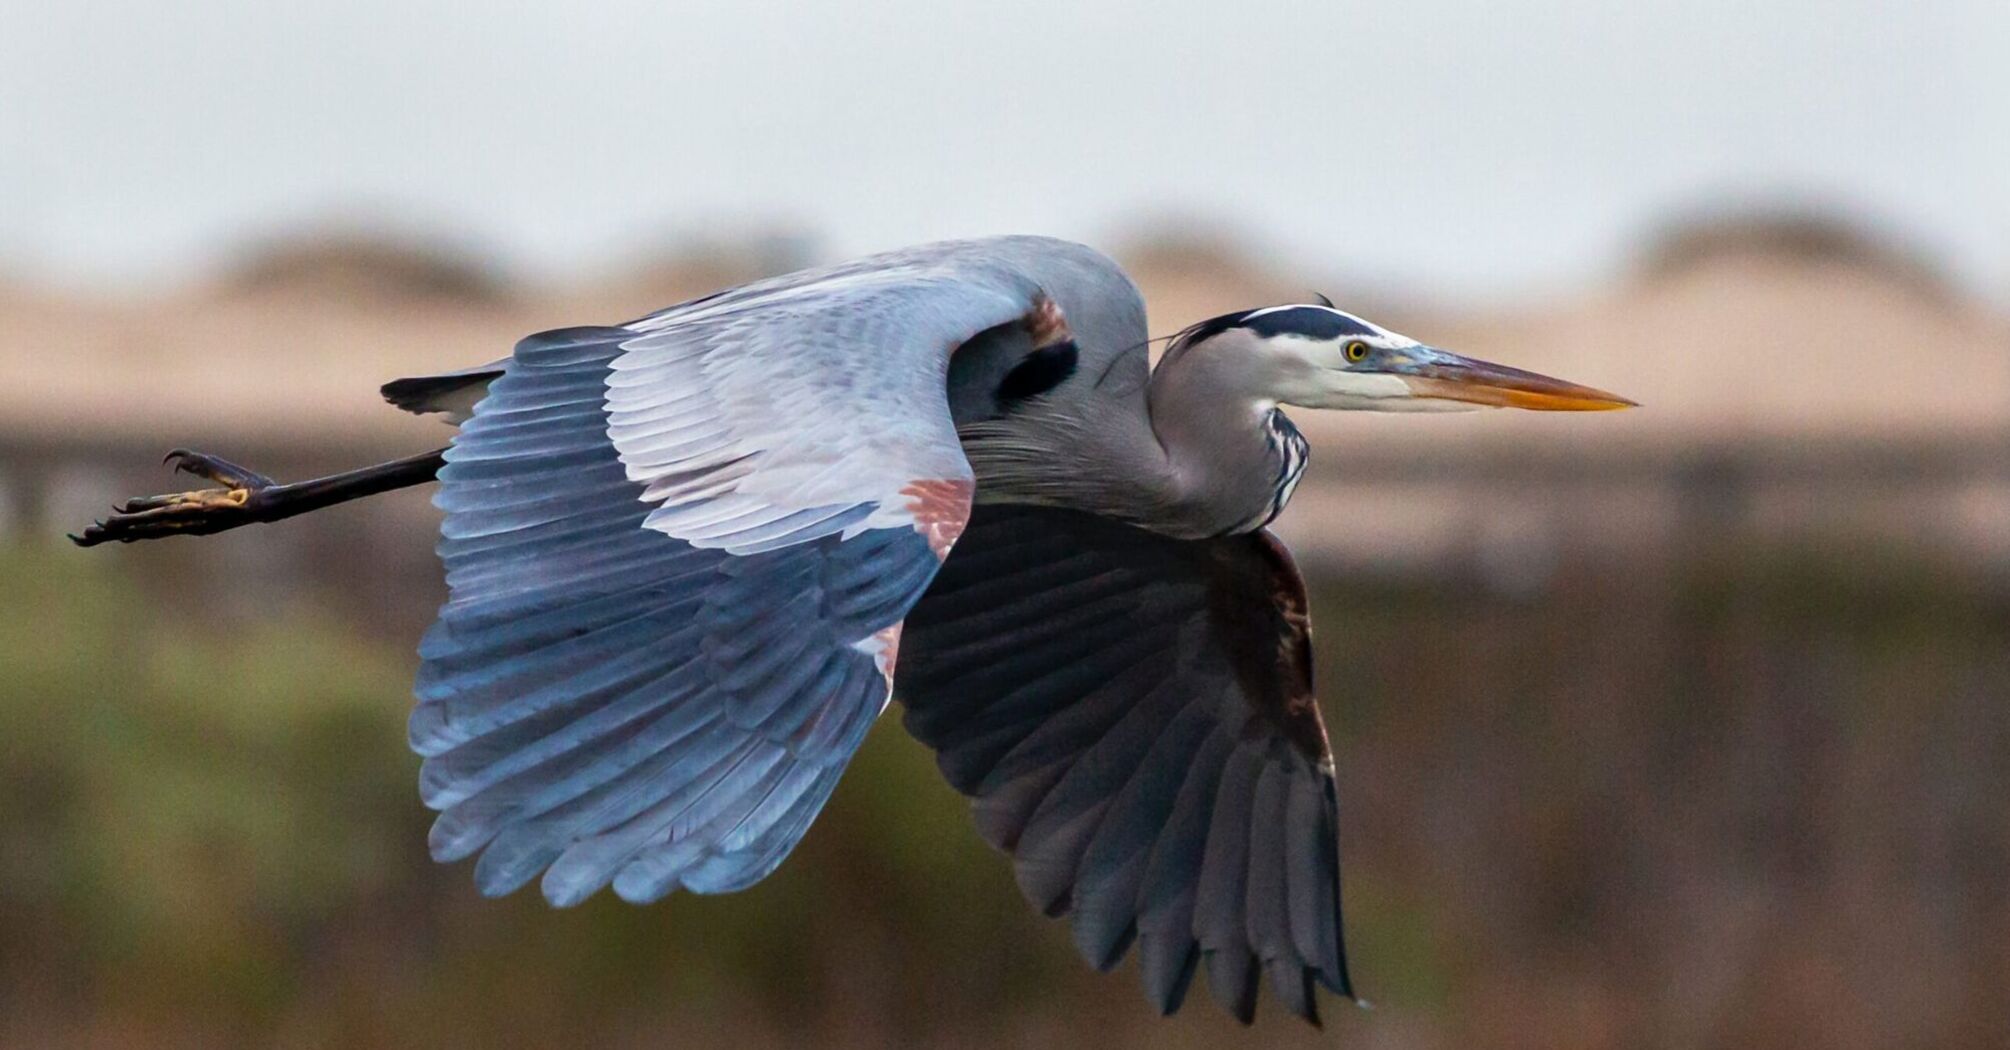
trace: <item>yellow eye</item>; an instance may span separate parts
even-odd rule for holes
[[[1346,360],[1351,363],[1357,363],[1365,359],[1369,352],[1369,347],[1366,343],[1359,341],[1352,341],[1346,344],[1344,351]]]

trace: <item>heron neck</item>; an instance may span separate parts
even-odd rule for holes
[[[1278,402],[1249,387],[1249,371],[1229,355],[1211,354],[1205,348],[1165,359],[1153,372],[1147,399],[1152,428],[1168,462],[1168,514],[1180,533],[1199,536],[1251,530],[1264,524],[1282,505],[1303,461],[1301,443],[1295,457],[1280,437],[1287,431],[1291,442],[1301,442],[1286,421],[1281,432],[1271,423]]]

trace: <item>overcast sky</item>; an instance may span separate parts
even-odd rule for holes
[[[1101,242],[1162,215],[1197,215],[1309,268],[1450,293],[1495,295],[1598,277],[1670,211],[1753,194],[1856,208],[1916,240],[1972,286],[2001,298],[2010,292],[2010,4],[2004,0],[1572,2],[1070,3],[479,3],[437,0],[0,2],[0,267],[43,280],[145,287],[199,272],[250,238],[335,217],[371,217],[461,239],[511,268],[554,277],[615,266],[689,232],[797,224],[818,232],[828,253],[848,253],[953,235],[1037,230]]]

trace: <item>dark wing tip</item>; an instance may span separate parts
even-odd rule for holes
[[[380,389],[380,393],[388,403],[402,410],[418,414],[448,411],[450,406],[441,404],[442,400],[474,387],[483,387],[503,374],[501,369],[471,371],[441,375],[400,378],[384,384]]]
[[[1137,938],[1138,928],[1134,918],[1122,926],[1079,912],[1074,917],[1073,933],[1078,952],[1089,965],[1099,972],[1109,973],[1121,962]]]
[[[1289,1012],[1317,1028],[1323,1028],[1315,996],[1313,971],[1293,958],[1276,958],[1266,965],[1274,993]]]
[[[1210,991],[1219,1005],[1244,1026],[1253,1024],[1259,987],[1259,971],[1253,954],[1242,948],[1225,948],[1204,951]]]
[[[1191,938],[1146,934],[1139,938],[1140,973],[1148,1000],[1161,1016],[1169,1016],[1178,1011],[1184,1000],[1198,966],[1200,953],[1196,944]]]

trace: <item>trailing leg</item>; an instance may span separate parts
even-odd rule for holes
[[[107,542],[129,542],[175,535],[207,535],[255,523],[271,522],[362,497],[435,480],[443,461],[443,449],[309,481],[284,484],[215,456],[177,448],[165,458],[177,469],[216,483],[218,487],[126,500],[110,518],[95,522],[78,535],[69,537],[81,547]]]

